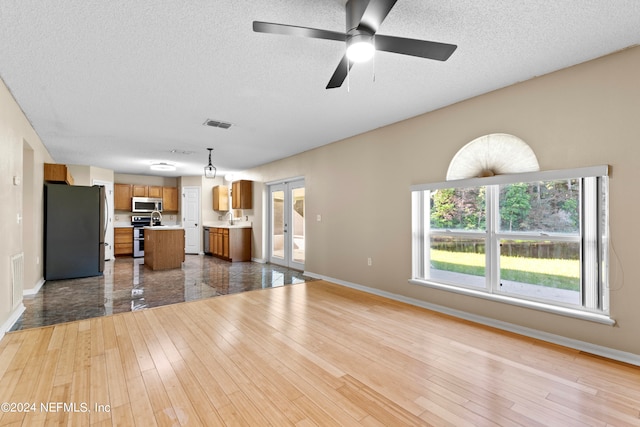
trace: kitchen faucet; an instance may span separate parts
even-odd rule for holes
[[[155,208],[151,213],[150,218],[150,225],[152,226],[156,225],[154,219],[154,214],[157,214],[158,219],[157,221],[157,225],[160,225],[162,221],[162,216],[158,208],[157,204],[156,203]]]
[[[230,210],[228,214],[229,216],[229,224],[232,225],[234,224],[233,210]]]

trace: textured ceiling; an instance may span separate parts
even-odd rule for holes
[[[121,173],[150,174],[150,161],[176,162],[178,171],[158,174],[174,176],[199,175],[207,161],[207,147],[214,147],[213,162],[221,173],[246,169],[446,106],[459,101],[640,43],[640,0],[540,0],[534,1],[466,0],[450,1],[399,0],[378,31],[383,34],[458,44],[458,48],[446,63],[382,52],[377,54],[373,63],[355,65],[342,89],[324,89],[345,50],[340,42],[254,33],[251,21],[257,20],[344,31],[344,0],[108,0],[0,0],[0,74],[56,162],[99,166]],[[207,118],[233,123],[229,130],[202,126]]]

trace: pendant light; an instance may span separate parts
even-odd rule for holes
[[[216,173],[217,171],[216,167],[212,165],[211,156],[211,155],[213,148],[207,148],[208,151],[209,149],[209,160],[208,165],[204,167],[204,174],[205,178],[209,178],[212,179],[216,177]]]

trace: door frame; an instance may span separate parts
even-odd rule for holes
[[[278,189],[282,189],[284,193],[284,202],[285,206],[284,213],[285,217],[284,219],[286,224],[291,224],[291,196],[292,190],[299,188],[305,188],[305,177],[295,177],[289,179],[274,181],[266,183],[268,199],[267,202],[267,241],[268,247],[267,258],[270,263],[287,267],[302,271],[305,269],[305,264],[293,260],[293,233],[287,233],[287,237],[284,240],[284,258],[279,258],[273,257],[273,202],[272,191]],[[292,225],[288,225],[289,229],[293,229]],[[306,224],[306,214],[304,220]],[[306,231],[305,233],[305,241],[306,239]]]

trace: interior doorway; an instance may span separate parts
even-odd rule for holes
[[[201,188],[196,186],[185,186],[182,190],[182,204],[181,208],[182,218],[182,225],[185,231],[185,253],[190,254],[196,254],[201,253],[201,247],[202,237],[200,219],[200,194]]]
[[[269,261],[272,263],[304,271],[305,261],[305,240],[306,236],[305,213],[305,186],[304,179],[296,179],[296,180],[269,185],[269,234],[270,238]]]

